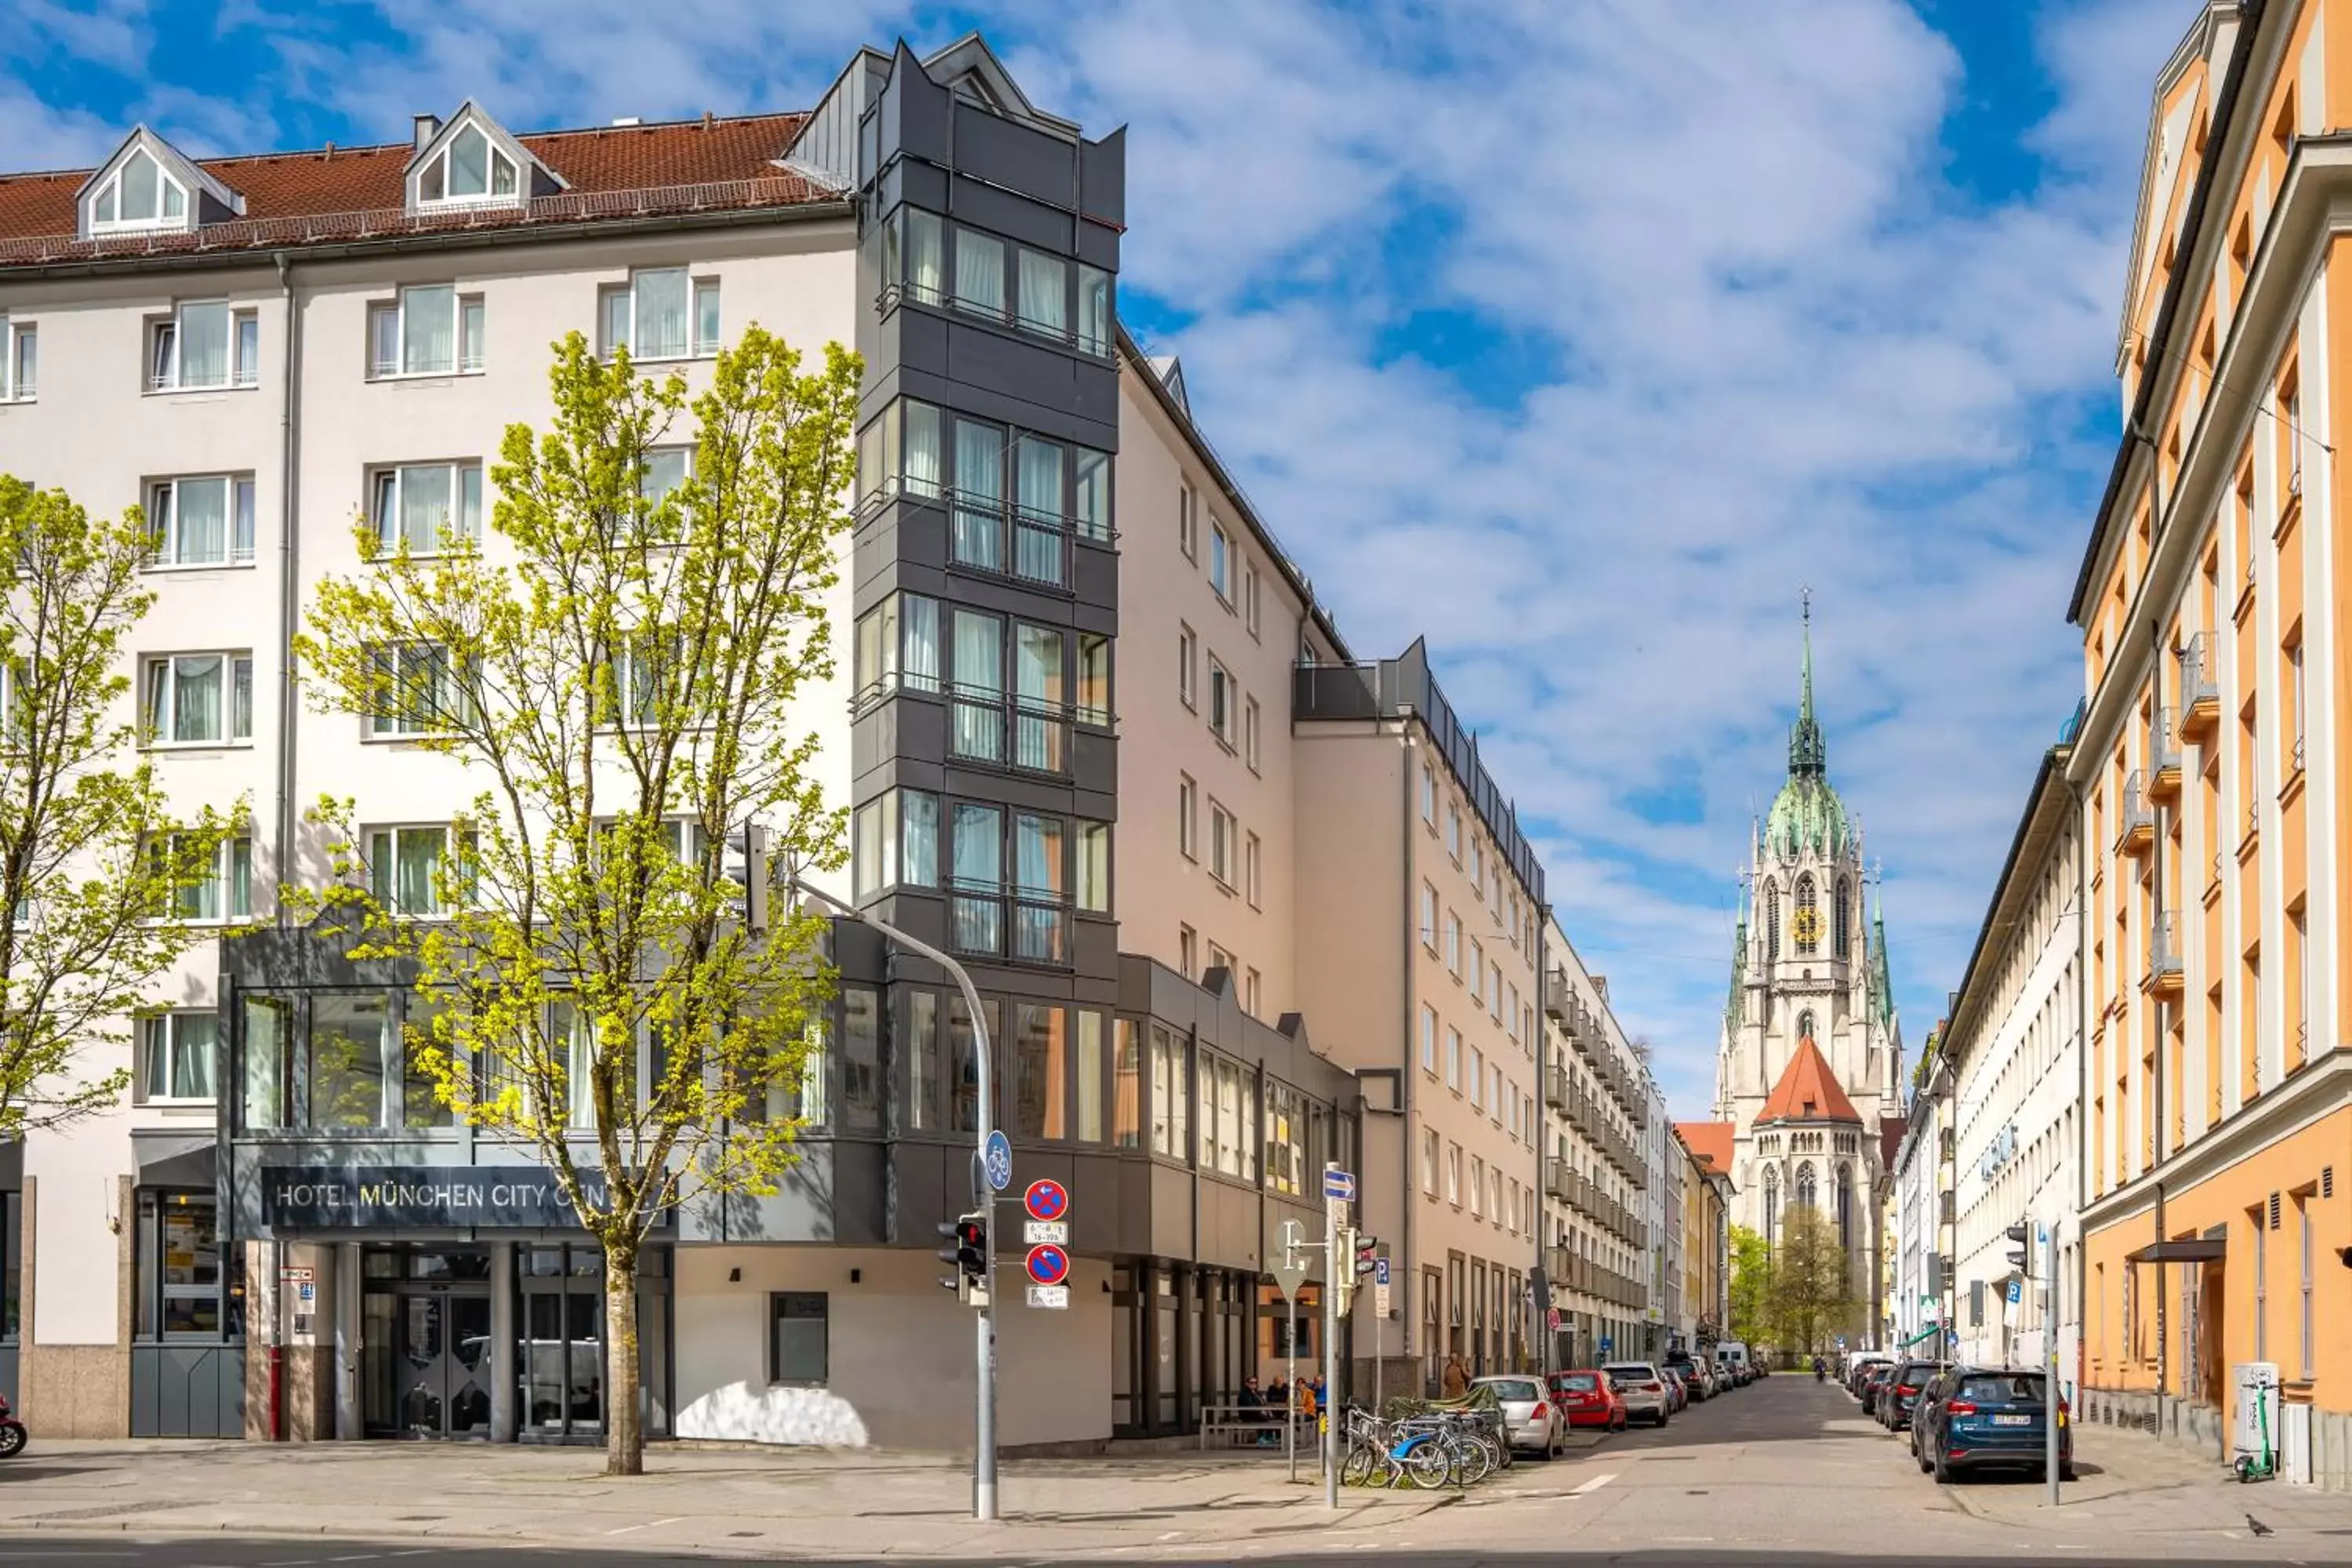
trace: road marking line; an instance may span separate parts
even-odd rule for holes
[[[1591,1494],[1616,1479],[1614,1473],[1604,1473],[1594,1477],[1571,1489],[1570,1495],[1580,1497]]]
[[[685,1516],[675,1516],[670,1518],[641,1522],[631,1526],[622,1527],[605,1531],[608,1536],[629,1532],[680,1521]]]

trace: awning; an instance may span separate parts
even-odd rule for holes
[[[132,1132],[133,1153],[139,1185],[145,1187],[186,1187],[210,1190],[215,1185],[217,1135],[212,1131],[141,1130]]]
[[[2126,1263],[2199,1263],[2221,1261],[2226,1257],[2226,1241],[2219,1237],[2154,1242],[2127,1255]]]
[[[1902,1342],[1901,1348],[1907,1349],[1922,1341],[1939,1334],[1943,1331],[1941,1324],[1931,1324]]]

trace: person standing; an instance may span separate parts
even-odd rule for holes
[[[1449,1400],[1458,1400],[1467,1397],[1469,1380],[1466,1365],[1458,1352],[1449,1356],[1443,1372],[1442,1387],[1443,1396]]]

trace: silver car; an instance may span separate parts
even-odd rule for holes
[[[1672,1414],[1672,1394],[1657,1368],[1648,1362],[1633,1363],[1605,1363],[1601,1370],[1612,1379],[1626,1404],[1629,1418],[1647,1418],[1654,1426],[1665,1426]]]
[[[1548,1460],[1563,1451],[1567,1426],[1565,1417],[1546,1394],[1542,1381],[1535,1376],[1493,1375],[1475,1379],[1472,1389],[1491,1388],[1499,1403],[1508,1443],[1514,1449],[1532,1449]]]

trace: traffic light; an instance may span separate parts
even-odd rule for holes
[[[764,932],[769,927],[769,897],[772,874],[768,854],[768,828],[752,822],[727,836],[719,874],[742,890],[734,897],[734,915],[746,930],[754,933]]]
[[[1354,1241],[1355,1275],[1360,1279],[1374,1273],[1378,1265],[1379,1238],[1367,1235],[1356,1234]]]
[[[2012,1246],[2007,1256],[2013,1270],[2020,1278],[2032,1279],[2032,1226],[2027,1222],[2021,1222],[2007,1228],[2004,1235]]]
[[[941,1222],[937,1228],[946,1243],[937,1250],[940,1261],[955,1266],[957,1273],[940,1281],[944,1288],[958,1291],[961,1300],[972,1300],[974,1290],[985,1291],[990,1257],[989,1215],[983,1211],[964,1214],[953,1222]]]

